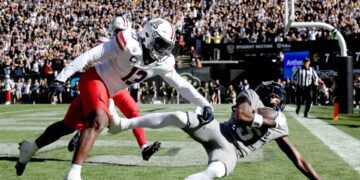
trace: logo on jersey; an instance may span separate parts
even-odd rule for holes
[[[138,37],[137,37],[136,33],[132,32],[131,35],[134,40],[138,41]]]
[[[159,25],[163,23],[163,21],[159,20],[152,22],[149,24],[154,27],[156,29],[157,29]]]
[[[130,59],[131,64],[132,63],[134,63],[138,62],[138,58],[137,58],[134,56],[133,55]]]

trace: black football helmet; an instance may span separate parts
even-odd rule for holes
[[[271,81],[267,81],[260,83],[255,89],[256,93],[259,95],[260,99],[266,107],[270,107],[278,111],[282,111],[285,109],[286,103],[286,92],[283,87],[279,84],[275,82]],[[276,97],[280,99],[281,100],[280,104],[278,104],[276,105],[271,103],[271,99],[274,97]]]

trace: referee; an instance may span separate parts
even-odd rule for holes
[[[315,70],[311,67],[310,66],[310,59],[306,57],[303,61],[303,66],[298,68],[294,74],[292,78],[293,82],[296,86],[296,103],[297,105],[296,110],[296,114],[299,114],[300,108],[303,101],[305,102],[305,106],[304,117],[308,117],[308,113],[310,109],[313,97],[313,89],[312,91],[313,86],[318,86],[318,75],[317,75]]]

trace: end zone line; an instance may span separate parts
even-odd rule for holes
[[[319,119],[309,116],[311,118],[305,118],[295,114],[295,108],[288,106],[286,112],[296,119],[300,123],[310,131],[318,138],[327,146],[339,156],[355,170],[360,175],[360,141],[338,129],[334,127]]]

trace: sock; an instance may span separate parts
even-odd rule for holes
[[[39,148],[38,147],[35,142],[30,142],[24,141],[26,142],[23,142],[20,152],[21,152],[19,158],[19,162],[23,163],[27,163],[31,158],[34,153],[38,151]]]
[[[147,144],[143,144],[145,145],[142,145],[140,149],[141,151],[142,153],[143,151],[147,146],[148,148],[148,145]]]
[[[146,145],[146,138],[145,133],[143,128],[135,128],[137,129],[133,129],[132,131],[136,139],[139,146],[139,147],[143,147],[141,146]]]
[[[81,170],[82,166],[77,164],[72,164],[71,167],[70,171],[68,172],[67,177],[69,179],[73,178],[77,178],[80,179],[81,177]]]

